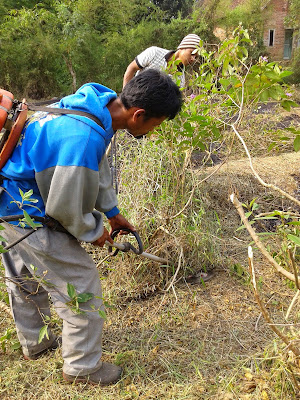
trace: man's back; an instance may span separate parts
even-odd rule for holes
[[[141,53],[137,56],[136,56],[135,60],[138,66],[142,69],[152,68],[160,70],[166,69],[167,65],[167,59],[169,59],[165,56],[170,54],[168,53],[174,53],[169,50],[154,46],[148,48]]]

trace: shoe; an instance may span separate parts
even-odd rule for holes
[[[101,368],[94,372],[88,375],[82,376],[77,376],[69,375],[63,372],[63,376],[64,380],[70,383],[79,383],[79,382],[92,384],[93,385],[99,385],[103,386],[115,383],[121,378],[122,372],[122,368],[113,364],[109,363],[103,362]]]
[[[30,356],[28,356],[23,353],[25,360],[36,360],[42,356],[43,355],[50,351],[56,350],[59,346],[60,348],[62,344],[62,337],[60,336],[58,336],[51,345],[47,348],[41,351],[40,352]]]

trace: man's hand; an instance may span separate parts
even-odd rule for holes
[[[106,241],[108,241],[113,244],[113,241],[107,229],[104,226],[104,231],[101,237],[95,241],[91,243],[95,246],[103,247]]]
[[[109,221],[111,228],[110,234],[112,234],[112,232],[118,229],[126,228],[131,230],[132,231],[136,231],[136,228],[127,221],[125,217],[121,214],[120,213],[115,216],[109,219]],[[129,233],[124,231],[122,232],[121,230],[120,234],[126,234]]]

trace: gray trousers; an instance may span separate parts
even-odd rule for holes
[[[49,347],[55,339],[55,335],[48,329],[49,339],[45,337],[42,342],[38,343],[40,330],[45,324],[45,316],[50,316],[49,299],[50,294],[53,304],[59,316],[63,320],[62,341],[62,354],[64,361],[63,371],[71,375],[85,375],[93,372],[101,367],[101,339],[104,320],[99,316],[98,309],[104,310],[99,276],[96,266],[91,258],[74,237],[65,233],[57,232],[45,227],[40,229],[2,255],[4,265],[6,273],[6,280],[10,303],[17,330],[18,337],[25,355],[31,356]],[[94,297],[87,302],[79,304],[84,314],[75,314],[66,303],[70,300],[67,290],[67,283],[74,285],[77,293],[93,293]],[[8,245],[24,234],[29,230],[5,225],[5,230],[1,231],[1,235],[6,239]]]

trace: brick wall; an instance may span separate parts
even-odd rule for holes
[[[264,18],[265,22],[264,29],[264,43],[269,53],[272,60],[283,60],[284,56],[284,50],[285,32],[284,19],[287,14],[288,1],[284,0],[271,0],[263,10]],[[273,46],[269,46],[269,38],[270,30],[274,30],[274,39]]]
[[[275,61],[280,61],[284,60],[284,47],[286,30],[290,26],[285,26],[284,21],[288,11],[288,6],[289,0],[263,0],[262,5],[263,3],[262,11],[264,23],[264,29],[263,40],[270,57],[270,60]],[[293,43],[292,48],[294,51],[298,44],[298,39],[300,42],[300,34],[299,31],[293,33]],[[251,0],[231,0],[231,7],[234,8],[241,4],[249,2]],[[270,29],[274,32],[273,42],[273,46],[269,46]],[[216,28],[214,34],[222,40],[223,36],[218,33],[218,29],[223,30],[220,28]],[[206,0],[201,0],[201,4],[204,5]]]

